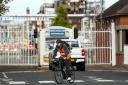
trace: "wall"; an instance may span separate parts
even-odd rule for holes
[[[120,18],[120,25],[128,25],[128,16],[123,16],[121,17]]]

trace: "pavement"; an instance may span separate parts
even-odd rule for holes
[[[110,65],[86,65],[86,70],[91,71],[113,71],[124,72],[128,72],[128,65],[118,65],[114,66]]]
[[[0,66],[0,73],[5,72],[11,72],[22,71],[26,72],[24,71],[47,71],[48,69],[48,67],[44,67],[32,66]]]
[[[86,69],[84,70],[91,71],[115,71],[128,72],[128,65],[119,65],[115,66],[109,65],[86,65]],[[5,72],[19,71],[48,71],[48,67],[46,66],[39,67],[35,66],[0,66],[0,73]]]

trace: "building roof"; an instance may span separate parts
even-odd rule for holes
[[[103,12],[102,16],[103,18],[108,17],[120,15],[128,15],[128,0],[120,0],[114,4]],[[99,15],[97,18],[99,18],[101,16]]]
[[[70,28],[69,28],[61,26],[50,26],[45,29],[72,29]]]

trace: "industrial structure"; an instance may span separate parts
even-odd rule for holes
[[[70,18],[71,22],[72,28],[77,28],[79,32],[78,37],[78,38],[81,42],[82,45],[85,49],[86,55],[86,64],[109,64],[116,65],[115,46],[115,31],[115,27],[114,22],[111,22],[110,29],[108,30],[101,30],[101,28],[99,28],[100,29],[99,31],[96,27],[97,25],[95,24],[96,16],[97,15],[102,11],[99,6],[104,5],[100,3],[102,2],[91,2],[83,0],[65,0],[59,0],[61,2],[58,2],[58,0],[53,4],[48,4],[44,3],[41,7],[37,15],[31,15],[29,8],[26,9],[26,15],[16,16],[1,16],[0,19],[0,31],[1,29],[0,38],[1,36],[0,45],[0,64],[3,65],[47,65],[44,63],[45,55],[47,56],[47,55],[49,51],[43,49],[47,46],[43,43],[46,43],[49,38],[51,39],[50,35],[61,35],[61,37],[65,37],[64,35],[68,36],[73,35],[70,38],[74,38],[73,36],[74,30],[72,33],[68,33],[68,30],[66,33],[66,27],[65,30],[62,28],[49,28],[51,24],[52,19],[56,16],[56,8],[58,4],[63,3],[63,4],[67,3],[67,4],[68,16]],[[68,6],[73,5],[74,9],[73,9],[69,7]],[[100,21],[102,22],[103,21],[100,17]],[[104,25],[101,22],[101,27]],[[12,44],[16,44],[13,47]],[[6,37],[5,39],[2,37]],[[11,48],[15,48],[15,50],[13,49]],[[102,17],[103,15],[99,16]],[[70,28],[70,32],[71,32],[71,29]],[[108,40],[107,41],[107,42],[104,41]],[[14,28],[16,29],[11,29]],[[43,44],[40,43],[42,42]]]

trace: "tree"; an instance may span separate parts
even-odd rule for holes
[[[0,0],[0,16],[4,14],[4,13],[8,11],[9,7],[5,5],[9,2],[13,0]]]
[[[52,26],[59,26],[70,27],[69,19],[67,15],[67,10],[65,5],[64,4],[60,4],[58,8],[57,9],[57,16],[53,19],[52,24]]]

